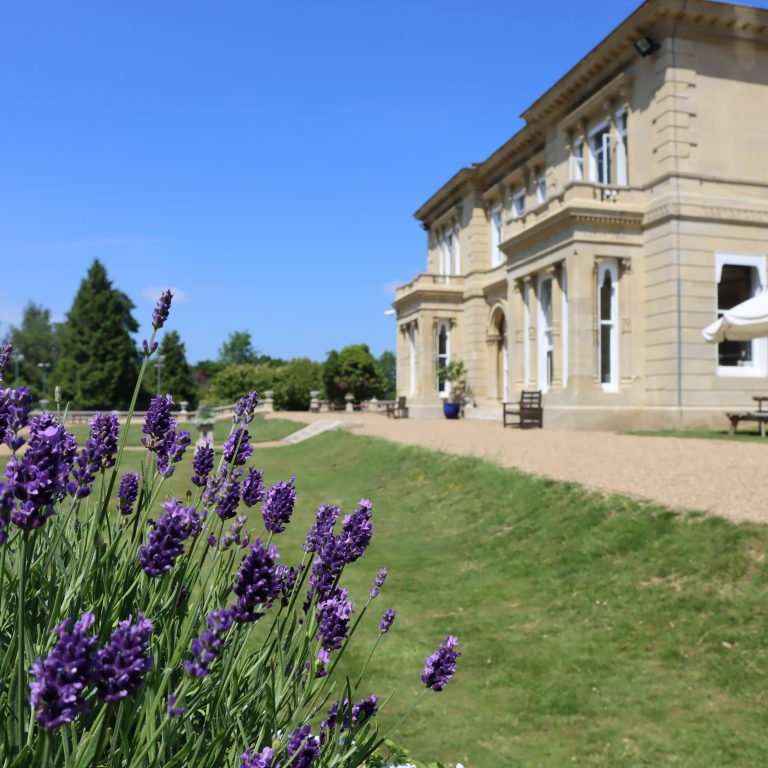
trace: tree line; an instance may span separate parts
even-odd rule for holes
[[[125,408],[130,401],[141,357],[133,336],[139,327],[131,312],[136,308],[127,295],[112,284],[103,265],[96,259],[83,279],[64,322],[52,322],[50,310],[31,302],[24,308],[20,325],[10,327],[4,339],[13,344],[14,352],[6,379],[16,385],[28,386],[35,400],[51,399],[54,388],[60,385],[63,399],[72,409],[105,410]],[[232,402],[251,390],[272,390],[276,409],[303,410],[309,407],[310,391],[319,390],[322,396],[340,405],[349,391],[357,400],[373,398],[391,399],[395,398],[395,356],[387,350],[376,360],[365,343],[330,351],[322,364],[304,357],[287,360],[263,355],[254,348],[249,331],[233,331],[219,349],[217,359],[204,360],[192,365],[187,361],[185,346],[177,330],[164,333],[157,353],[150,359],[154,367],[146,375],[139,403],[144,406],[157,390],[158,378],[163,393],[171,393],[176,403],[187,401],[190,408]]]

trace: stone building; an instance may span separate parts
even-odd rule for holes
[[[438,365],[451,360],[463,360],[475,407],[466,412],[471,417],[501,418],[500,402],[517,399],[522,388],[544,391],[545,426],[618,429],[723,424],[725,409],[754,407],[751,394],[768,394],[768,351],[765,340],[708,346],[700,331],[724,310],[765,288],[768,247],[768,10],[700,0],[648,0],[523,113],[524,127],[483,162],[461,169],[414,213],[428,234],[427,269],[396,291],[398,389],[415,417],[438,416],[449,385],[438,382]]]

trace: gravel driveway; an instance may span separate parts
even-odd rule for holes
[[[468,420],[391,420],[380,414],[356,413],[311,414],[280,412],[273,416],[309,423],[325,418],[342,419],[350,422],[353,433],[373,436],[405,444],[416,445],[453,454],[476,456],[532,474],[579,483],[592,489],[652,500],[674,508],[709,512],[737,521],[768,522],[768,444],[715,440],[630,436],[603,432],[503,429],[500,423]]]

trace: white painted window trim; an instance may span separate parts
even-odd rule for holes
[[[766,290],[766,255],[715,253],[715,314],[719,309],[717,298],[717,287],[722,277],[722,269],[726,265],[754,267],[757,271],[759,283],[754,295],[758,294],[761,290]],[[749,378],[765,377],[768,373],[768,339],[763,338],[752,340],[752,357],[754,364],[750,366],[722,366],[717,363],[716,372],[717,377],[734,378],[744,377]],[[718,352],[716,348],[716,361],[719,361]]]
[[[598,266],[597,281],[598,310],[597,314],[598,328],[598,373],[603,392],[615,393],[619,391],[619,362],[618,293],[619,283],[618,260],[607,259],[600,262]],[[602,382],[602,307],[601,290],[605,272],[610,272],[612,288],[610,322],[611,327],[610,342],[610,367],[611,377],[609,382]]]
[[[453,274],[457,275],[461,275],[461,255],[459,235],[459,229],[458,225],[455,225],[452,234],[453,250],[454,260],[454,270]]]
[[[560,280],[562,301],[561,314],[562,362],[562,388],[566,389],[568,380],[568,342],[568,333],[569,329],[568,322],[568,299],[567,270],[564,264],[561,268],[561,276]]]
[[[573,141],[571,146],[570,169],[570,180],[577,182],[584,182],[584,163],[585,141],[580,138]],[[577,153],[577,148],[580,148],[580,153]]]
[[[491,253],[490,258],[492,267],[500,266],[503,262],[503,254],[501,251],[500,246],[503,236],[503,209],[500,204],[493,207],[491,211]]]
[[[606,168],[608,177],[604,182],[600,182],[597,177],[597,162],[593,145],[593,140],[595,136],[609,128],[609,120],[603,120],[590,130],[588,134],[589,158],[589,181],[592,183],[602,183],[606,184],[610,183],[610,163],[608,162]],[[603,141],[604,162],[608,161],[610,149]]]
[[[628,123],[628,112],[626,108],[621,108],[615,114],[616,136],[617,141],[616,148],[616,186],[628,186],[628,160],[627,145]],[[622,130],[622,122],[625,121],[625,126]]]
[[[445,359],[444,363],[447,367],[451,359],[451,326],[449,320],[439,320],[436,327],[435,348],[437,367],[438,372],[441,363],[440,346],[440,335],[442,330],[445,329],[446,342]],[[437,379],[437,385],[438,395],[442,398],[447,398],[450,393],[450,381],[443,382],[444,390],[439,389],[441,385],[438,374]]]
[[[551,384],[548,380],[547,354],[548,348],[546,331],[547,327],[542,298],[545,283],[549,282],[550,301],[549,306],[551,316],[549,330],[552,331],[552,324],[554,315],[553,308],[554,287],[553,278],[550,274],[540,274],[538,278],[537,293],[538,298],[537,305],[538,310],[537,325],[537,375],[538,387],[544,395],[548,392]],[[555,355],[554,341],[553,337],[552,355]]]
[[[547,200],[547,195],[546,174],[542,174],[537,178],[536,187],[537,200],[539,204],[544,204]]]
[[[529,282],[525,282],[523,286],[524,318],[523,316],[523,348],[524,370],[524,388],[530,387],[531,377],[530,330],[530,295]]]
[[[521,189],[514,193],[512,200],[512,211],[514,218],[521,218],[526,212],[526,193],[525,189]],[[522,205],[521,210],[518,210],[518,201],[522,200]]]

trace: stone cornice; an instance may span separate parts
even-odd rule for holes
[[[725,223],[741,223],[768,226],[768,209],[751,209],[722,205],[713,205],[690,203],[674,201],[668,201],[651,207],[643,217],[643,228],[674,218],[697,220],[717,221]]]

